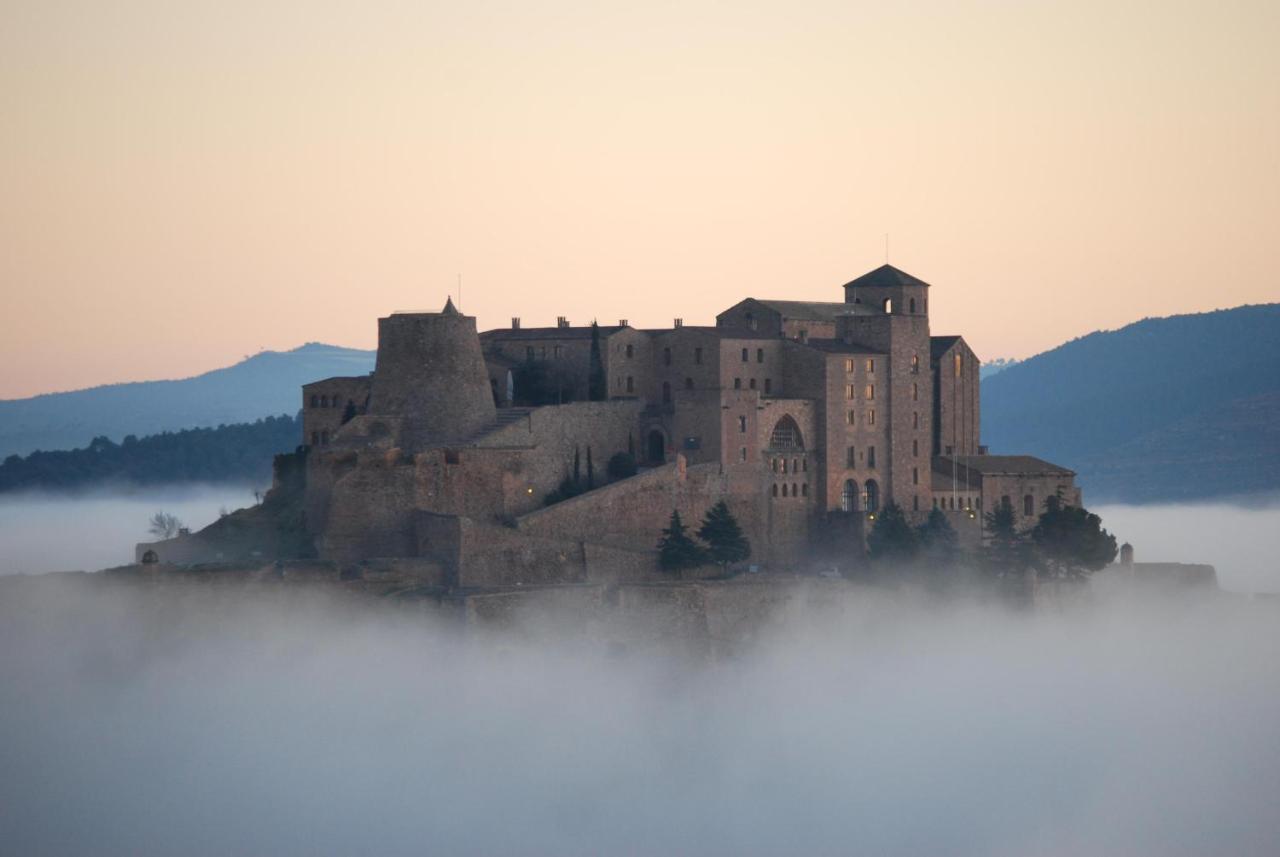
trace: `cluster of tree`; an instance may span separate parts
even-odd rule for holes
[[[943,512],[933,509],[924,525],[912,527],[901,508],[891,502],[882,510],[867,538],[869,555],[873,566],[913,569],[944,570],[971,563],[995,578],[1006,578],[1033,573],[1042,578],[1081,579],[1113,562],[1117,553],[1116,538],[1102,527],[1100,517],[1083,508],[1068,505],[1060,496],[1049,497],[1035,526],[1028,531],[1019,531],[1012,507],[1003,504],[985,516],[986,540],[977,557],[962,556],[956,535]]]
[[[579,380],[569,365],[559,360],[529,359],[512,370],[513,404],[528,407],[565,404],[575,401],[580,392],[576,385]],[[587,400],[592,401],[602,401],[608,398],[607,381],[603,364],[599,325],[593,321],[587,384]]]
[[[201,481],[266,483],[271,480],[273,456],[297,447],[301,430],[300,421],[286,415],[246,423],[163,433],[140,438],[128,434],[119,445],[106,437],[97,437],[85,448],[61,451],[38,451],[24,457],[10,455],[0,466],[0,491],[31,489],[70,490],[102,483],[153,484]]]
[[[575,447],[571,469],[557,487],[544,498],[544,505],[551,505],[576,496],[594,489],[597,484],[596,474],[590,445],[586,448],[585,465],[585,477],[583,469],[583,458],[579,448]],[[606,472],[609,480],[614,481],[636,475],[637,467],[633,454],[626,452],[620,452],[613,455],[606,464]]]
[[[725,502],[721,500],[707,512],[696,535],[705,544],[700,544],[691,537],[678,512],[673,510],[668,527],[664,531],[658,546],[660,566],[665,570],[674,571],[714,563],[724,566],[749,559],[751,553],[750,544]]]

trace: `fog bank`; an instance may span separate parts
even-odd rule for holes
[[[1138,506],[1110,505],[1090,508],[1102,517],[1104,527],[1117,536],[1118,543],[1129,542],[1135,547],[1137,562],[1179,562],[1212,564],[1217,569],[1219,586],[1228,591],[1246,593],[1280,593],[1280,497],[1260,495],[1241,499],[1238,503],[1186,504]]]
[[[1280,781],[1280,621],[1274,604],[1225,596],[1030,615],[973,606],[917,605],[900,596],[866,593],[843,608],[792,617],[739,659],[706,667],[575,638],[535,643],[519,636],[458,642],[422,616],[337,606],[297,592],[220,593],[196,589],[136,589],[90,577],[76,586],[50,579],[9,581],[0,604],[0,839],[10,853],[84,855],[759,854],[1139,855],[1272,854],[1280,832],[1274,801]]]
[[[0,575],[73,570],[93,571],[134,561],[133,544],[155,538],[147,533],[148,520],[160,509],[175,515],[194,531],[214,522],[222,509],[231,511],[254,503],[251,487],[223,486],[150,486],[127,492],[103,490],[69,495],[49,493],[0,494]]]

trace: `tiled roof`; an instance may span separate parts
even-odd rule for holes
[[[955,462],[962,467],[966,467],[982,475],[1016,475],[1039,474],[1074,475],[1073,471],[1029,455],[977,455],[975,456],[954,456]],[[950,473],[952,457],[943,456],[935,459],[933,470]]]
[[[951,348],[957,341],[961,340],[961,336],[930,336],[930,349],[931,359],[937,360]]]
[[[754,299],[759,303],[777,312],[785,318],[791,319],[833,322],[841,316],[852,315],[879,314],[874,310],[864,305],[841,302],[818,302],[764,299]]]
[[[885,264],[845,284],[844,288],[855,287],[882,287],[905,286],[919,286],[928,287],[929,284],[890,265]]]
[[[592,326],[575,326],[571,327],[511,328],[501,328],[483,332],[479,335],[482,341],[569,340],[590,339],[592,334]],[[619,326],[600,326],[599,330],[602,340],[626,328]]]

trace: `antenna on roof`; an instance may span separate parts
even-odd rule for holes
[[[463,303],[462,296],[462,276],[460,272],[457,276],[458,288],[458,293],[459,297],[458,306],[460,311]]]

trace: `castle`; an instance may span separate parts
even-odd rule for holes
[[[654,548],[674,509],[693,527],[713,504],[725,500],[752,544],[754,565],[797,572],[813,561],[813,546],[834,531],[857,533],[892,501],[917,523],[940,508],[965,542],[980,541],[983,512],[1007,503],[1025,527],[1033,523],[1047,497],[1060,492],[1073,504],[1081,503],[1073,472],[1027,455],[990,455],[980,443],[979,360],[961,336],[931,336],[928,284],[888,264],[844,284],[842,302],[745,299],[718,314],[714,327],[675,324],[669,329],[639,329],[628,325],[525,327],[515,318],[509,328],[482,332],[449,301],[441,312],[399,312],[380,319],[376,368],[369,376],[329,378],[303,387],[306,528],[318,557],[340,563],[395,557],[431,563],[450,587],[472,588],[649,578],[656,574]]]

